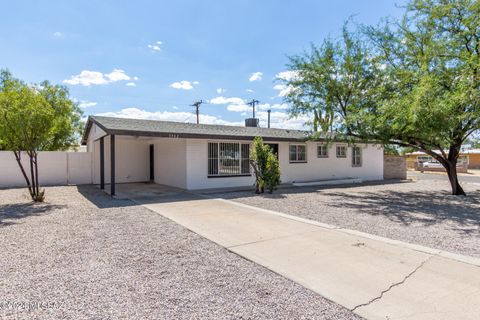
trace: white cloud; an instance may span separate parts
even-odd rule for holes
[[[308,129],[303,124],[310,119],[306,116],[302,116],[295,118],[291,119],[287,113],[283,112],[276,111],[272,111],[270,115],[271,121],[271,128],[291,129],[304,130]],[[255,115],[259,118],[261,127],[267,127],[268,119],[268,113],[265,111],[260,111]]]
[[[210,99],[208,103],[218,105],[223,105],[228,104],[227,109],[228,111],[237,112],[245,112],[251,110],[251,107],[247,105],[243,99],[236,97],[231,97],[227,98],[227,97],[226,97],[221,96]]]
[[[80,74],[72,76],[70,79],[63,80],[63,82],[72,85],[81,85],[85,86],[106,84],[119,81],[127,81],[131,78],[126,74],[124,70],[118,69],[114,69],[113,71],[107,74],[102,73],[97,71],[84,70],[80,72]]]
[[[58,32],[54,32],[53,35],[55,37],[60,38],[64,36],[65,35],[61,32],[57,31]]]
[[[225,104],[245,104],[245,102],[243,99],[236,97],[232,97],[228,98],[221,96],[210,99],[209,102],[210,104],[214,104],[218,105]]]
[[[196,85],[200,83],[197,81],[190,82],[190,81],[183,80],[181,81],[172,83],[170,86],[171,87],[176,89],[189,90],[193,89],[193,85]]]
[[[290,81],[295,80],[299,78],[299,72],[295,70],[289,70],[280,72],[276,75],[276,80]],[[273,87],[274,89],[279,91],[278,96],[280,97],[284,97],[291,93],[291,92],[296,89],[291,86],[284,84],[278,84]]]
[[[217,88],[216,91],[218,94],[221,94],[226,92],[226,89],[222,88]]]
[[[126,108],[116,112],[108,112],[96,114],[102,116],[108,116],[124,118],[146,119],[153,120],[173,121],[180,122],[185,122],[196,123],[196,116],[194,113],[184,112],[174,112],[164,111],[152,112],[144,110],[137,108]],[[227,121],[215,116],[204,114],[200,114],[200,123],[207,124],[233,125],[240,126],[244,125],[243,121],[237,122]]]
[[[138,81],[140,79],[136,76],[134,76],[133,79],[134,81]]]
[[[154,52],[158,52],[161,51],[161,47],[162,43],[161,41],[157,41],[153,44],[150,44],[146,46],[149,48]]]
[[[280,97],[284,97],[288,95],[290,93],[295,90],[292,86],[290,86],[282,84],[278,84],[273,87],[275,90],[279,90],[278,96]]]
[[[96,106],[97,104],[97,102],[93,102],[83,100],[79,101],[79,102],[78,106],[83,109]]]
[[[177,110],[178,110],[178,107],[176,106],[172,106],[172,109]]]
[[[289,70],[280,72],[276,75],[276,79],[278,79],[288,81],[292,80],[299,76],[299,72],[294,70]]]
[[[244,104],[230,104],[232,105],[228,105],[227,108],[228,111],[237,112],[244,112],[251,111],[252,109],[252,107],[248,105]]]
[[[255,91],[251,89],[246,89],[245,91],[248,93],[254,93]]]
[[[72,76],[70,79],[62,81],[65,83],[73,85],[80,85],[89,86],[93,84],[97,85],[101,84],[105,84],[108,83],[103,74],[103,73],[95,71],[94,71],[85,70],[81,71],[79,75]]]
[[[131,78],[127,75],[125,74],[124,70],[118,69],[114,69],[111,73],[107,74],[105,74],[105,77],[110,81],[108,82],[125,81],[129,81]]]
[[[262,79],[263,73],[261,72],[255,72],[253,73],[252,73],[249,79],[250,82],[257,81],[263,80]]]
[[[136,84],[133,82],[129,82],[125,84],[127,85],[126,86],[132,87],[136,87]]]

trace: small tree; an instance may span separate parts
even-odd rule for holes
[[[250,158],[250,163],[254,171],[255,177],[255,192],[258,194],[263,193],[266,186],[270,193],[281,183],[280,178],[280,172],[278,159],[269,146],[264,144],[262,137],[256,137],[253,142],[253,149]]]
[[[12,76],[7,70],[1,70],[0,75],[0,124],[1,148],[12,151],[27,185],[32,201],[44,201],[44,190],[40,190],[38,163],[38,152],[46,150],[65,150],[76,145],[76,139],[81,130],[80,119],[80,111],[75,103],[70,99],[66,88],[59,86],[53,86],[44,81],[40,86],[28,85]],[[26,152],[29,158],[30,173],[26,171],[22,162],[22,152]]]
[[[269,193],[273,193],[273,191],[277,189],[277,186],[281,183],[280,176],[281,176],[279,162],[276,155],[271,152],[270,146],[268,151],[266,166],[264,176],[264,183],[266,188],[268,189]]]

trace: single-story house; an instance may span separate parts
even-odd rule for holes
[[[142,182],[148,181],[189,190],[212,188],[252,186],[254,181],[249,163],[251,143],[256,136],[260,136],[277,153],[280,165],[282,182],[286,183],[348,178],[359,178],[363,180],[383,180],[383,149],[381,145],[365,144],[351,144],[323,139],[311,140],[307,131],[267,128],[200,124],[94,116],[90,116],[87,122],[82,142],[93,155],[93,181],[103,188],[106,180],[110,185],[112,194],[115,194],[115,183]]]
[[[468,149],[460,151],[458,162],[460,164],[466,164],[469,169],[480,169],[480,149]],[[431,156],[423,152],[419,151],[408,153],[406,155],[408,168],[415,169],[415,163],[436,162],[436,160]],[[435,151],[439,153],[441,151]]]

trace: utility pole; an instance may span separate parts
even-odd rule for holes
[[[270,128],[270,118],[271,110],[269,109],[267,110],[268,116],[268,128]]]
[[[194,106],[196,109],[196,116],[197,124],[199,124],[199,111],[200,105],[204,103],[204,101],[202,100],[198,101],[196,101],[190,106]]]
[[[248,103],[247,104],[252,106],[253,108],[253,117],[251,118],[255,118],[255,105],[259,103],[259,101],[254,99],[252,99],[252,101]]]

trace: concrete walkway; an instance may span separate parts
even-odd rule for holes
[[[368,319],[477,319],[480,312],[480,259],[450,254],[444,252],[338,228],[291,216],[220,199],[213,199],[186,193],[168,193],[157,198],[126,194],[133,200],[240,255],[280,274],[304,286]]]

